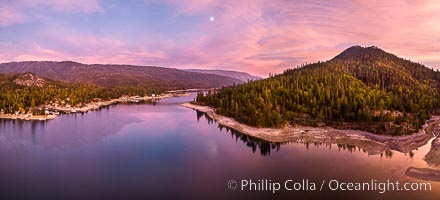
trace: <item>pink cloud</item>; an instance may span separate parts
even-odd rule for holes
[[[49,49],[42,48],[39,44],[35,43],[33,43],[33,48],[36,52],[49,55],[53,55],[56,54],[56,51]]]
[[[131,46],[124,41],[113,38],[98,37],[79,31],[58,27],[54,27],[45,29],[38,33],[38,36],[45,38],[51,38],[50,43],[43,44],[36,42],[29,44],[25,42],[17,44],[8,42],[4,43],[0,43],[0,60],[4,62],[9,61],[27,61],[31,60],[40,61],[46,60],[57,61],[71,60],[88,64],[102,63],[103,64],[129,64],[144,65],[147,63],[154,63],[167,58],[167,56],[164,52],[157,50],[153,50],[140,46]]]
[[[0,2],[0,27],[3,27],[15,24],[24,22],[25,20],[25,16],[20,13],[17,9],[1,1]]]

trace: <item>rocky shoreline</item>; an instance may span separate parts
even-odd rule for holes
[[[196,110],[205,113],[220,124],[234,129],[244,134],[272,142],[289,142],[328,143],[354,145],[367,151],[371,155],[379,154],[388,150],[393,150],[406,153],[426,144],[432,137],[430,129],[433,125],[440,122],[440,116],[435,116],[424,125],[422,130],[411,135],[399,136],[378,135],[364,131],[352,130],[341,130],[329,127],[314,127],[300,126],[280,128],[257,128],[242,124],[231,118],[217,114],[213,108],[206,106],[197,105],[189,103],[184,103],[182,106]]]
[[[155,96],[148,96],[142,97],[138,96],[126,97],[121,97],[117,99],[113,99],[106,101],[91,102],[80,107],[62,106],[53,106],[49,105],[43,106],[48,112],[48,114],[44,115],[20,114],[0,114],[0,119],[17,120],[31,120],[42,121],[56,119],[60,113],[66,114],[77,113],[84,113],[95,110],[112,105],[120,103],[136,103],[141,102],[152,101],[161,99],[166,98],[180,96],[185,96],[185,94],[168,93],[164,94]]]
[[[43,121],[48,120],[55,119],[59,116],[55,115],[40,115],[22,114],[0,114],[0,119],[17,120],[30,120]]]
[[[405,172],[406,175],[413,178],[421,180],[429,181],[433,181],[440,182],[440,170],[438,170],[430,168],[423,168],[409,167]]]

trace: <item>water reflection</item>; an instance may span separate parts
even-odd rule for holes
[[[11,120],[0,120],[0,152],[9,152],[13,151],[18,154],[23,154],[35,147],[50,150],[73,148],[87,144],[92,144],[98,142],[104,138],[114,135],[124,126],[129,123],[134,123],[140,121],[133,117],[119,114],[114,109],[108,108],[104,108],[99,110],[89,112],[86,114],[79,113],[67,115],[61,115],[58,119],[49,121],[33,121]]]
[[[247,147],[251,148],[253,153],[255,153],[258,149],[262,156],[269,156],[272,150],[279,151],[282,144],[283,143],[270,142],[257,138],[247,135],[235,130],[225,126],[218,124],[218,126],[221,132],[223,132],[223,130],[226,130],[226,133],[230,133],[233,139],[234,137],[237,142],[239,140],[243,142]],[[208,123],[214,123],[214,119],[213,121],[209,116],[205,115],[205,117],[209,118]]]
[[[263,156],[270,156],[272,151],[278,152],[281,148],[281,146],[289,144],[299,144],[304,145],[305,149],[308,150],[312,144],[316,149],[322,146],[327,148],[332,149],[332,146],[336,145],[339,151],[346,151],[350,153],[356,152],[356,151],[364,153],[368,155],[368,151],[365,149],[354,145],[348,144],[334,144],[330,143],[310,142],[270,142],[259,138],[253,137],[231,128],[217,123],[217,122],[208,115],[206,113],[195,110],[196,114],[197,121],[201,121],[200,120],[203,116],[209,125],[217,124],[217,125],[221,132],[226,129],[226,133],[230,133],[232,137],[237,141],[239,140],[248,147],[251,148],[253,153],[258,152]],[[390,150],[386,150],[378,154],[382,157],[388,158],[392,158],[394,153]],[[408,154],[410,158],[414,158],[414,152],[412,151]]]

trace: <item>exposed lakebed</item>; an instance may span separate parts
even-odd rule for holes
[[[366,182],[372,179],[408,182],[421,182],[422,180],[408,176],[406,171],[410,168],[437,170],[436,162],[425,158],[431,148],[432,139],[425,145],[407,154],[394,151],[386,151],[381,154],[371,155],[359,147],[348,145],[321,143],[275,143],[253,138],[219,125],[213,120],[202,113],[180,106],[180,104],[193,100],[194,96],[163,99],[154,104],[115,105],[85,114],[61,115],[57,120],[40,122],[0,120],[0,194],[3,199],[26,198],[32,199],[51,198],[117,198],[121,199],[136,198],[152,199],[181,198],[232,199],[248,198],[261,199],[289,197],[303,197],[324,198],[339,197],[364,199],[432,199],[440,195],[440,182],[428,181],[432,186],[432,191],[390,192],[380,195],[377,191],[359,192],[311,191],[282,191],[276,194],[265,191],[230,191],[227,187],[228,180],[254,179],[266,179],[282,181],[288,179],[299,180],[306,179],[317,182],[327,179],[336,179],[342,181]],[[412,170],[415,174],[421,170]]]

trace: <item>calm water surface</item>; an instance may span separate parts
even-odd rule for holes
[[[342,181],[368,182],[372,179],[414,182],[421,182],[404,175],[405,171],[409,166],[428,167],[423,157],[429,150],[430,144],[424,146],[415,151],[413,156],[395,152],[371,156],[357,148],[326,144],[275,144],[257,140],[221,127],[202,114],[178,105],[195,97],[184,97],[164,99],[156,104],[117,105],[84,114],[64,115],[55,120],[44,122],[10,121],[4,120],[0,121],[0,199],[200,199],[274,199],[304,197],[328,199],[332,198],[363,199],[438,199],[440,195],[440,183],[432,182],[432,191],[388,192],[380,195],[377,191],[361,192],[335,192],[325,188],[321,191],[280,191],[274,194],[268,191],[232,191],[227,188],[227,180],[258,179],[267,179],[280,182],[290,179],[297,181],[304,179],[321,184],[323,180],[336,179]]]

